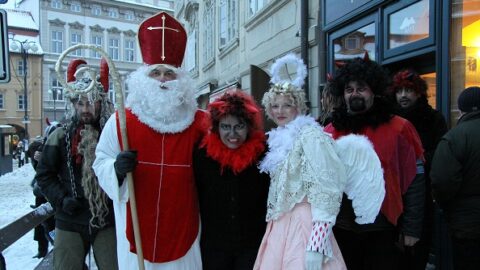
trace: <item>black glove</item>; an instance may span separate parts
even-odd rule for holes
[[[115,161],[114,166],[118,181],[119,181],[119,186],[121,186],[127,173],[132,172],[135,168],[138,162],[137,159],[137,152],[134,150],[131,150],[127,151],[123,151],[118,154]]]
[[[81,208],[82,204],[78,199],[71,197],[65,197],[62,202],[62,208],[64,212],[70,215],[73,215]]]

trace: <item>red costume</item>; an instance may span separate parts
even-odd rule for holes
[[[366,136],[371,141],[378,156],[381,162],[384,173],[386,195],[382,205],[381,211],[392,224],[396,225],[399,218],[403,211],[403,204],[402,195],[406,192],[416,175],[416,159],[423,159],[423,150],[421,142],[415,129],[411,123],[400,117],[394,116],[389,122],[381,125],[375,129],[369,126],[362,129],[358,134]],[[325,129],[325,131],[332,134],[334,139],[350,134],[346,131],[337,131],[330,123]]]
[[[193,124],[184,131],[177,134],[159,133],[139,121],[137,117],[126,109],[128,138],[129,147],[138,151],[138,165],[133,173],[134,181],[136,196],[142,200],[137,200],[138,217],[141,221],[140,228],[144,258],[152,262],[163,262],[172,261],[181,257],[188,251],[198,234],[199,222],[199,213],[195,186],[193,181],[192,156],[193,149],[203,134],[203,129],[199,123],[203,123],[207,113],[197,111]],[[127,211],[127,237],[130,243],[131,252],[136,252],[130,210],[128,206]],[[117,129],[117,134],[121,143],[120,133]],[[175,223],[165,221],[175,219]]]

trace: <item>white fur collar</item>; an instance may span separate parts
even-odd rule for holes
[[[267,141],[269,149],[265,157],[261,162],[259,166],[260,170],[263,172],[273,173],[276,169],[278,165],[286,159],[289,153],[292,149],[294,143],[300,134],[300,132],[304,126],[314,125],[318,125],[314,118],[308,115],[299,115],[292,121],[283,127],[278,127],[274,129],[267,133],[269,137]]]

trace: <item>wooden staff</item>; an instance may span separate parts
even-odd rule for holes
[[[121,137],[123,148],[125,151],[129,149],[127,134],[125,110],[124,107],[124,99],[120,81],[120,77],[112,60],[105,51],[96,45],[84,44],[77,44],[69,48],[62,53],[56,63],[55,68],[59,82],[67,89],[65,90],[77,94],[85,94],[89,92],[93,89],[95,89],[96,77],[96,73],[94,70],[87,68],[81,68],[75,73],[82,72],[87,72],[91,79],[90,84],[83,90],[75,89],[69,85],[67,83],[61,72],[63,59],[71,52],[80,49],[90,49],[99,53],[104,57],[108,65],[114,84],[117,110],[119,115],[119,120]],[[143,270],[145,269],[139,225],[134,187],[132,172],[126,174],[127,180],[132,221],[138,262],[139,270]]]

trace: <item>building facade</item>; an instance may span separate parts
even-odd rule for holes
[[[9,83],[4,84],[0,84],[0,124],[5,125],[10,125],[15,127],[16,133],[10,140],[14,145],[20,140],[28,139],[37,135],[41,134],[42,120],[42,104],[41,99],[42,95],[41,91],[42,75],[41,71],[43,51],[40,41],[38,24],[35,22],[31,13],[27,11],[8,9],[4,9],[7,11],[8,27],[10,61],[10,69],[11,79]]]
[[[128,74],[138,68],[142,61],[137,39],[137,30],[140,23],[145,19],[156,13],[163,11],[173,14],[173,1],[138,1],[116,0],[111,1],[91,0],[76,1],[72,0],[39,0],[39,21],[41,36],[41,42],[44,46],[45,53],[43,60],[43,77],[42,86],[43,94],[44,116],[52,120],[62,120],[65,116],[66,102],[64,98],[63,91],[54,69],[56,62],[62,52],[73,45],[81,43],[94,44],[103,49],[111,58],[120,74],[124,92],[129,90],[125,88],[125,80]],[[78,50],[71,53],[66,57],[63,67],[64,72],[69,61],[75,58],[83,58],[89,65],[98,67],[101,56],[94,51]],[[113,83],[110,82],[110,98],[114,101]]]
[[[175,2],[175,16],[184,23],[188,36],[187,52],[184,62],[184,66],[192,75],[196,82],[196,89],[201,106],[230,88],[239,87],[249,92],[259,101],[268,87],[268,71],[273,60],[291,52],[302,55],[307,65],[310,74],[308,82],[311,86],[308,91],[312,114],[318,115],[319,104],[317,75],[318,71],[317,43],[315,30],[319,11],[319,2],[307,0],[249,0],[245,1],[235,0],[180,0]],[[302,33],[302,7],[305,12],[304,29]],[[302,37],[305,41],[302,48]]]

